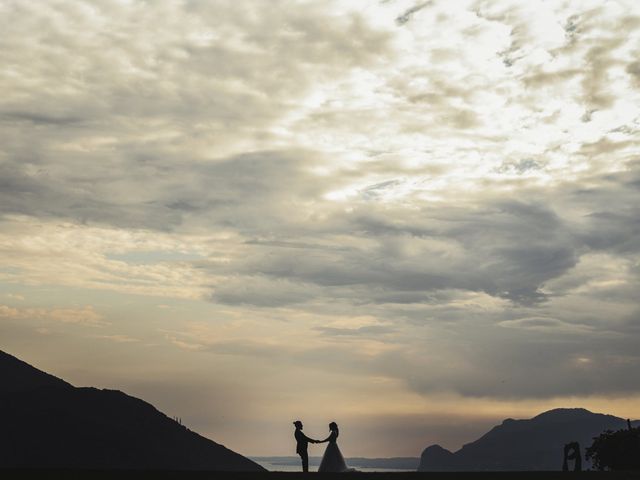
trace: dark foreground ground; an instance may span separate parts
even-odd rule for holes
[[[359,472],[336,474],[281,472],[247,473],[164,471],[136,471],[114,470],[107,471],[87,470],[24,470],[0,469],[0,480],[19,479],[66,480],[207,480],[227,479],[232,480],[298,480],[318,478],[327,478],[339,480],[444,480],[462,479],[469,480],[508,480],[512,479],[529,480],[620,480],[640,479],[640,472],[583,472],[579,473],[569,472],[418,472],[363,473]]]

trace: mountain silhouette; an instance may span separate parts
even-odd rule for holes
[[[0,395],[13,392],[26,391],[40,387],[50,387],[73,388],[72,385],[50,374],[43,372],[20,360],[0,350]]]
[[[264,471],[258,464],[186,428],[157,410],[152,405],[117,390],[102,390],[94,388],[77,388],[62,380],[39,370],[0,350],[0,423],[2,427],[0,438],[0,467],[116,469],[250,471]]]
[[[591,445],[593,437],[608,429],[615,430],[626,428],[626,420],[614,416],[596,413],[581,408],[565,409],[560,408],[545,412],[531,419],[519,420],[507,419],[477,440],[465,445],[458,451],[451,452],[436,444],[424,449],[418,471],[512,471],[535,470],[560,470],[562,466],[563,448],[566,443],[576,441],[580,443],[583,455],[586,448]],[[587,461],[585,467],[589,466]]]

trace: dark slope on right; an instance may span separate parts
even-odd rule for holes
[[[437,445],[426,448],[422,454],[419,471],[494,471],[561,470],[563,457],[563,448],[566,443],[576,440],[580,443],[583,455],[586,448],[591,445],[593,437],[608,429],[615,430],[626,428],[626,420],[614,416],[594,413],[584,409],[555,409],[543,413],[531,419],[521,420],[507,419],[477,440],[465,445],[459,450],[453,453]]]

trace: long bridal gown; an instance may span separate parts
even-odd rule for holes
[[[328,439],[328,444],[317,472],[340,472],[351,471],[352,469],[348,468],[341,452],[337,444],[338,432],[332,431]]]

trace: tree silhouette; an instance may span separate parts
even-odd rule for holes
[[[628,428],[615,431],[608,430],[595,437],[593,443],[586,451],[585,457],[592,460],[594,467],[599,470],[640,470],[640,427],[632,428],[628,420]]]

